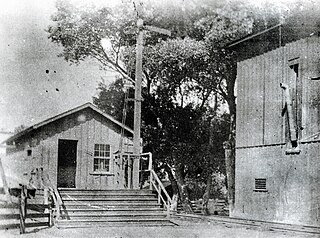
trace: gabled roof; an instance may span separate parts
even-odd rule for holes
[[[3,142],[1,143],[6,143],[11,142],[30,132],[46,125],[53,122],[70,115],[82,110],[85,109],[89,108],[101,115],[108,120],[112,122],[118,126],[124,129],[128,132],[132,134],[133,134],[133,130],[128,127],[112,117],[112,116],[106,113],[105,113],[99,109],[91,103],[86,103],[82,105],[62,113],[36,124],[12,136]]]

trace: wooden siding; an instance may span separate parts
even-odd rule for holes
[[[116,173],[114,165],[114,153],[119,150],[120,132],[120,128],[100,114],[90,109],[85,109],[48,124],[34,131],[31,135],[27,135],[20,139],[18,148],[9,155],[7,160],[15,167],[13,161],[20,161],[19,174],[29,174],[33,168],[43,167],[45,171],[48,171],[50,178],[55,185],[57,184],[58,152],[58,143],[59,139],[72,140],[77,140],[76,186],[77,188],[90,189],[112,189],[117,188],[117,182],[114,175]],[[110,144],[110,174],[94,173],[93,169],[94,151],[94,144]],[[32,149],[32,156],[28,159],[26,149]],[[127,144],[132,144],[132,140],[125,137],[123,141]],[[126,146],[124,152],[133,148]]]
[[[231,215],[235,217],[300,224],[319,225],[320,217],[320,164],[320,80],[311,80],[320,76],[320,37],[315,36],[290,43],[280,48],[267,52],[262,55],[253,58],[238,62],[237,87],[236,155],[235,188],[235,210]],[[286,117],[281,115],[285,104],[284,91],[280,87],[280,82],[289,85],[291,95],[296,100],[292,103],[297,105],[294,109],[298,131],[299,154],[291,155],[285,154],[290,145],[288,135],[288,121]],[[255,178],[265,178],[267,182],[267,192],[254,191],[254,184]],[[298,65],[298,74],[289,66]]]
[[[320,143],[307,143],[300,146],[302,151],[299,155],[285,155],[286,146],[276,146],[249,148],[237,149],[236,156],[236,191],[235,211],[232,216],[241,218],[281,222],[299,224],[319,225],[320,203],[320,186],[320,175],[319,159]],[[267,192],[258,192],[254,191],[254,184],[255,178],[266,178],[267,182]]]
[[[318,37],[312,37],[300,40],[253,58],[238,62],[237,89],[237,122],[236,133],[237,137],[236,146],[241,147],[271,145],[286,143],[286,118],[281,115],[283,107],[285,106],[283,89],[280,88],[280,83],[287,83],[291,88],[291,93],[300,95],[297,103],[302,106],[298,107],[300,116],[297,119],[300,140],[307,138],[319,132],[320,118],[319,114],[320,88],[320,80],[311,80],[310,78],[317,70],[320,60],[320,42]],[[297,83],[290,77],[293,71],[290,67],[291,62],[299,64],[299,72]],[[297,91],[293,90],[297,87]]]

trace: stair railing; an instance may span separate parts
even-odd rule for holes
[[[38,188],[43,188],[44,190],[44,205],[48,205],[49,201],[49,194],[52,199],[53,199],[54,207],[54,216],[58,219],[60,218],[62,205],[63,205],[61,197],[56,187],[52,185],[51,181],[48,174],[44,172],[43,168],[36,168],[34,172],[35,176],[35,180],[32,176],[29,183],[35,183],[35,187]]]
[[[168,216],[170,216],[172,201],[171,197],[170,197],[161,181],[153,169],[151,169],[150,172],[150,189],[152,189],[152,187],[156,190],[158,197],[158,203],[161,204],[161,200],[163,203],[165,207],[166,205],[167,215]],[[165,196],[165,198],[161,195],[164,194]]]
[[[39,217],[39,215],[40,214],[28,214],[28,208],[31,204],[29,206],[28,201],[28,189],[26,185],[20,184],[19,206],[19,220],[20,234],[24,234],[26,231],[26,227],[30,224],[26,223],[26,219],[27,217],[32,219],[35,218]],[[54,226],[53,225],[52,210],[51,204],[44,202],[44,204],[40,207],[43,207],[44,211],[49,213],[47,225],[50,227]],[[48,190],[46,187],[44,190],[44,199],[46,202],[46,195],[48,194]],[[40,204],[36,204],[37,207]],[[41,216],[40,217],[44,217],[42,216]]]
[[[161,201],[166,208],[168,218],[169,217],[172,209],[172,200],[165,188],[163,184],[154,170],[153,171],[152,164],[153,162],[152,157],[152,153],[150,152],[146,153],[144,153],[140,155],[140,159],[142,157],[148,157],[148,168],[146,171],[150,172],[149,177],[149,186],[150,190],[154,190],[153,189],[157,192],[158,202],[158,204],[161,204]]]

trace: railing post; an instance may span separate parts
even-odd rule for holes
[[[158,186],[158,192],[159,190],[158,195],[158,204],[161,204],[161,197],[160,199],[161,193],[161,188],[159,183]]]
[[[24,234],[25,232],[25,222],[26,214],[27,198],[26,194],[25,187],[24,185],[21,185],[20,203],[19,214],[20,212],[20,234]]]
[[[148,170],[151,170],[152,168],[152,164],[153,162],[152,157],[152,153],[149,153],[149,159]]]
[[[167,218],[171,217],[170,216],[170,203],[168,200],[166,205],[167,207]]]
[[[151,170],[149,170],[150,172],[150,185],[149,189],[152,190],[153,188],[152,187],[153,175]]]
[[[46,186],[44,189],[44,199],[45,211],[43,212],[49,212],[48,206],[49,204],[49,194],[48,189]]]
[[[49,208],[49,212],[48,223],[49,227],[52,227],[54,224],[53,214],[53,210],[51,205],[50,203],[48,210]]]

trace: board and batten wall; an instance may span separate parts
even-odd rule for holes
[[[16,142],[17,148],[7,155],[6,161],[16,167],[15,170],[19,177],[23,173],[25,177],[30,177],[30,173],[32,169],[42,167],[48,173],[52,183],[57,186],[58,152],[58,143],[59,139],[70,140],[77,140],[76,183],[76,188],[87,189],[117,189],[117,184],[114,174],[115,172],[114,153],[119,150],[119,144],[121,135],[120,128],[100,114],[90,109],[84,109],[43,126],[33,131],[32,134],[28,134]],[[110,168],[110,175],[93,174],[94,148],[94,144],[109,144],[111,157]],[[132,148],[127,145],[132,144],[132,140],[125,136],[124,141],[125,147],[124,152]],[[32,156],[27,156],[27,149],[32,149]]]
[[[320,80],[312,80],[311,78],[320,77],[320,37],[313,36],[290,43],[284,46],[255,57],[238,62],[237,77],[237,100],[236,145],[235,209],[231,216],[242,218],[303,224],[320,225],[320,138],[319,134],[320,128]],[[298,140],[300,153],[293,155],[286,154],[286,150],[290,147],[288,132],[288,120],[282,112],[285,105],[284,90],[280,87],[280,83],[286,83],[292,88],[290,92],[298,101],[298,115],[297,119],[299,132]],[[256,178],[265,178],[267,191],[263,192],[254,191]],[[297,81],[293,80],[295,72],[289,67],[298,63],[298,74]]]

